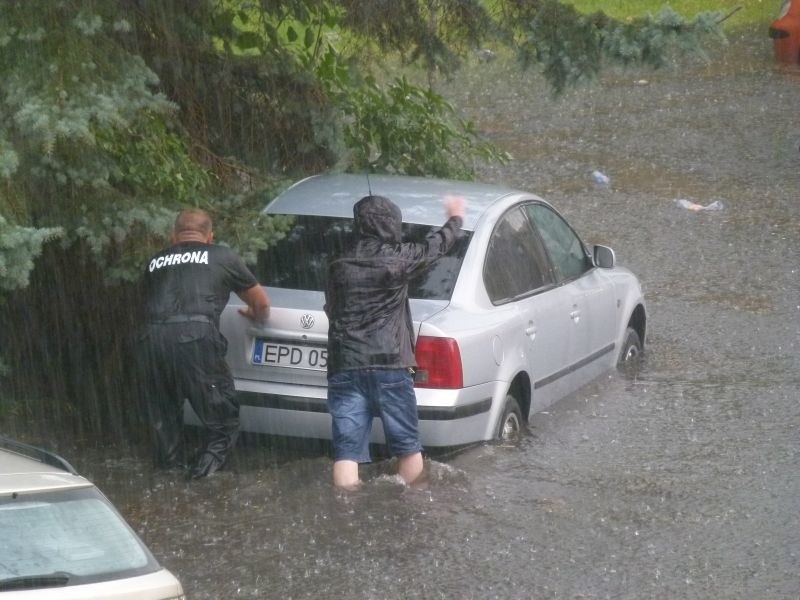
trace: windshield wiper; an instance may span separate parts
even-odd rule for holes
[[[59,587],[67,585],[73,574],[61,571],[48,574],[30,575],[8,578],[0,580],[0,591],[55,587]]]

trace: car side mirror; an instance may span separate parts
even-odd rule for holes
[[[602,268],[612,269],[615,265],[615,253],[611,248],[600,245],[595,245],[593,249],[593,257],[595,266]]]

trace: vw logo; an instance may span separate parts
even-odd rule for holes
[[[309,329],[313,327],[315,322],[313,315],[309,314],[305,314],[300,317],[301,326],[305,329]]]

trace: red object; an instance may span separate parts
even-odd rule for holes
[[[779,62],[789,64],[800,64],[800,0],[785,0],[778,17],[771,25],[768,32],[773,41],[775,59]]]
[[[415,387],[424,388],[459,389],[463,387],[463,373],[459,347],[455,339],[447,338],[421,336],[417,338],[415,356],[418,366],[415,381]]]

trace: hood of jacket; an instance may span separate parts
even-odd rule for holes
[[[374,237],[385,243],[400,243],[402,238],[402,214],[398,206],[388,199],[382,196],[369,195],[363,198],[354,205],[354,229],[357,237]]]

